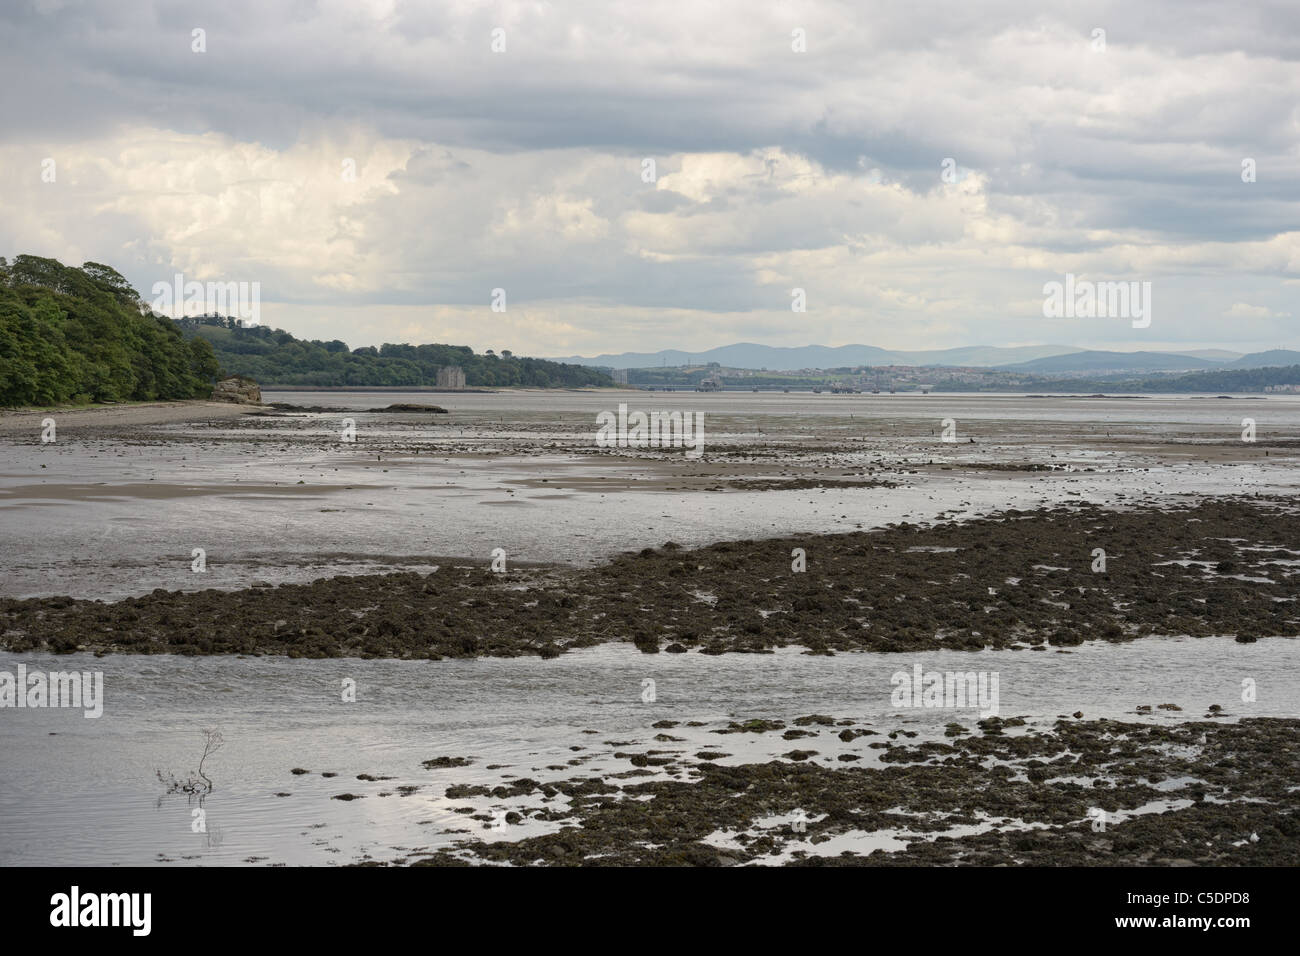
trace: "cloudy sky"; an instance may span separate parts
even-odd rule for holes
[[[1179,0],[964,2],[697,2],[415,3],[402,0],[224,0],[220,3],[4,0],[0,13],[0,251],[114,264],[146,297],[157,280],[259,281],[262,321],[302,336],[366,344],[439,341],[542,355],[708,348],[737,341],[914,348],[1059,343],[1104,349],[1300,347],[1300,3]],[[1152,282],[1152,320],[1043,318],[1044,285],[1069,273],[1083,280]],[[807,312],[791,312],[793,288],[805,290]],[[506,290],[506,312],[490,309],[495,288]],[[1253,160],[1255,182],[1243,182],[1243,161]]]

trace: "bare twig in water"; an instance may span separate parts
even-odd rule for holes
[[[169,771],[165,773],[156,769],[156,775],[166,788],[166,793],[184,793],[190,795],[206,796],[214,790],[214,784],[204,771],[205,761],[224,746],[224,738],[219,728],[205,728],[201,730],[205,741],[197,772],[179,779]]]
[[[204,780],[208,792],[212,792],[213,786],[211,780],[203,773],[204,763],[209,756],[224,747],[224,738],[219,728],[209,728],[202,731],[205,737],[204,751],[199,763],[198,774]]]

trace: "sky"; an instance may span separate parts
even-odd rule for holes
[[[1115,2],[732,2],[412,3],[401,0],[224,0],[220,3],[6,0],[0,7],[0,256],[25,253],[117,267],[149,301],[155,282],[258,282],[260,322],[306,337],[362,344],[441,342],[541,356],[709,348],[744,340],[777,346],[865,344],[901,350],[1046,343],[1118,350],[1300,347],[1300,2]],[[1073,281],[1150,283],[1150,318],[1044,316],[1045,284]]]

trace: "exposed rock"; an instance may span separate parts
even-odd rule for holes
[[[240,404],[260,405],[262,401],[260,388],[256,382],[250,379],[239,376],[232,376],[217,383],[211,395],[211,400],[230,402]]]
[[[749,542],[723,542],[698,549],[616,557],[595,568],[515,569],[504,583],[484,566],[440,566],[436,571],[357,575],[228,591],[162,591],[110,603],[65,597],[0,599],[0,650],[97,653],[272,654],[294,657],[443,658],[553,656],[655,630],[660,639],[690,646],[692,654],[753,653],[820,640],[827,650],[895,653],[1047,645],[1047,639],[1066,627],[1088,641],[1124,642],[1162,634],[1228,635],[1248,629],[1260,644],[1300,632],[1295,582],[1278,575],[1276,562],[1300,536],[1300,515],[1291,499],[1242,498],[1157,510],[1110,511],[1092,506],[1021,512],[949,525]],[[1105,576],[1063,569],[1072,555],[1088,555],[1101,533],[1144,559],[1110,566]],[[1273,575],[1270,583],[1219,576],[1207,583],[1203,564],[1172,563],[1196,550],[1208,561],[1233,554],[1248,579]],[[804,574],[789,574],[791,549],[817,547],[817,559]],[[729,733],[785,732],[786,724],[736,725]],[[683,579],[718,602],[680,601]],[[991,600],[986,581],[1021,578]],[[753,607],[756,582],[763,582],[765,618]],[[908,581],[908,601],[897,600],[901,580]],[[917,547],[925,547],[924,570],[916,568]],[[1025,570],[1039,564],[1056,568],[1027,575]],[[871,628],[862,627],[863,608],[870,609]]]
[[[428,404],[402,403],[390,405],[377,411],[383,412],[396,413],[423,413],[448,414],[447,409],[440,406]]]
[[[442,756],[423,761],[422,764],[426,769],[435,769],[467,766],[473,763],[472,759],[463,757],[456,757]]]

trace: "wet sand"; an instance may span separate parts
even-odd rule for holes
[[[449,557],[486,564],[499,546],[514,565],[599,566],[623,552],[674,541],[689,549],[732,540],[868,530],[899,522],[933,523],[1084,501],[1117,508],[1177,495],[1300,493],[1300,400],[1048,400],[1017,396],[743,396],[570,393],[446,395],[447,414],[383,413],[402,394],[267,393],[266,401],[293,400],[341,407],[337,413],[217,408],[222,415],[161,424],[101,423],[61,429],[56,444],[40,445],[37,431],[0,433],[0,540],[0,595],[119,598],[155,590],[242,589],[256,582],[307,583],[321,577],[399,570],[426,572]],[[669,408],[705,407],[708,426],[707,452],[697,461],[674,449],[597,447],[593,438],[596,412],[616,399]],[[1256,442],[1242,442],[1239,422],[1250,415],[1260,422]],[[941,441],[942,417],[956,416],[958,442]],[[190,573],[194,548],[207,552],[206,572]],[[355,424],[355,442],[341,437],[345,418]]]
[[[900,402],[642,395],[647,406],[711,404],[709,450],[697,461],[671,449],[595,449],[591,414],[612,396],[442,395],[448,415],[384,414],[391,392],[338,412],[182,406],[95,410],[70,419],[57,445],[39,445],[39,412],[0,425],[10,455],[0,479],[0,527],[7,541],[0,647],[9,652],[209,656],[232,673],[252,657],[433,661],[531,659],[536,681],[561,661],[618,647],[646,662],[714,662],[888,656],[905,670],[919,653],[1034,660],[1148,642],[1177,658],[1183,634],[1241,647],[1231,677],[1253,674],[1250,655],[1300,646],[1300,403],[1262,400],[1048,400],[1009,396],[909,396]],[[304,792],[301,824],[330,808],[427,802],[464,820],[434,847],[412,835],[350,863],[613,865],[877,864],[1294,865],[1300,858],[1296,780],[1300,778],[1300,715],[1254,717],[1244,695],[1170,721],[1178,706],[1153,699],[1122,720],[1093,717],[1094,692],[1081,686],[1074,706],[1051,721],[953,715],[945,730],[922,733],[819,708],[815,692],[798,718],[750,709],[721,723],[661,709],[634,735],[590,729],[574,735],[566,759],[491,783],[478,778],[473,734],[427,757],[439,785],[387,782],[384,774],[287,767],[277,803]],[[205,543],[214,557],[211,576],[190,573],[190,548]],[[346,406],[358,396],[299,397],[316,405]],[[960,441],[941,441],[941,419],[956,417]],[[1243,416],[1259,418],[1257,441],[1240,439]],[[339,442],[341,418],[355,420],[357,442]],[[491,571],[493,546],[510,552],[505,571]],[[306,794],[301,781],[320,775],[330,791]]]
[[[141,426],[184,423],[199,420],[218,420],[236,417],[260,410],[260,406],[245,406],[222,402],[195,401],[191,402],[168,402],[91,406],[58,406],[46,409],[0,410],[0,432],[13,436],[12,440],[20,440],[18,434],[29,430],[39,443],[43,419],[53,418],[57,429],[128,429]]]
[[[730,542],[690,551],[670,541],[586,570],[549,566],[493,570],[452,559],[434,571],[322,578],[310,584],[266,585],[235,591],[161,591],[109,604],[70,597],[0,601],[0,639],[8,650],[416,658],[536,655],[543,658],[609,641],[631,642],[645,652],[760,653],[795,644],[813,652],[1065,647],[1089,640],[1124,641],[1150,635],[1231,635],[1242,641],[1300,634],[1300,512],[1293,500],[1240,497],[1114,510],[1084,504],[924,527],[908,523],[870,532]]]
[[[757,719],[711,732],[800,736],[783,758],[736,766],[715,763],[728,749],[728,736],[692,756],[676,745],[677,722],[664,720],[659,748],[622,755],[626,771],[542,783],[526,776],[497,787],[451,786],[447,799],[486,798],[520,808],[507,812],[507,825],[538,821],[563,825],[543,835],[489,841],[461,838],[453,848],[401,853],[391,862],[419,865],[464,865],[465,861],[520,865],[677,866],[783,865],[1287,866],[1300,859],[1300,795],[1293,783],[1300,760],[1300,720],[1191,721],[1174,726],[1066,717],[1031,733],[1020,718],[950,723],[945,741],[912,742],[910,732],[878,733],[852,720],[814,713],[786,723]],[[845,761],[860,759],[840,743],[862,735],[879,754],[876,766],[831,768],[811,760],[831,737]],[[649,768],[688,767],[691,780],[644,780]],[[471,804],[464,808],[468,835],[497,818]]]

